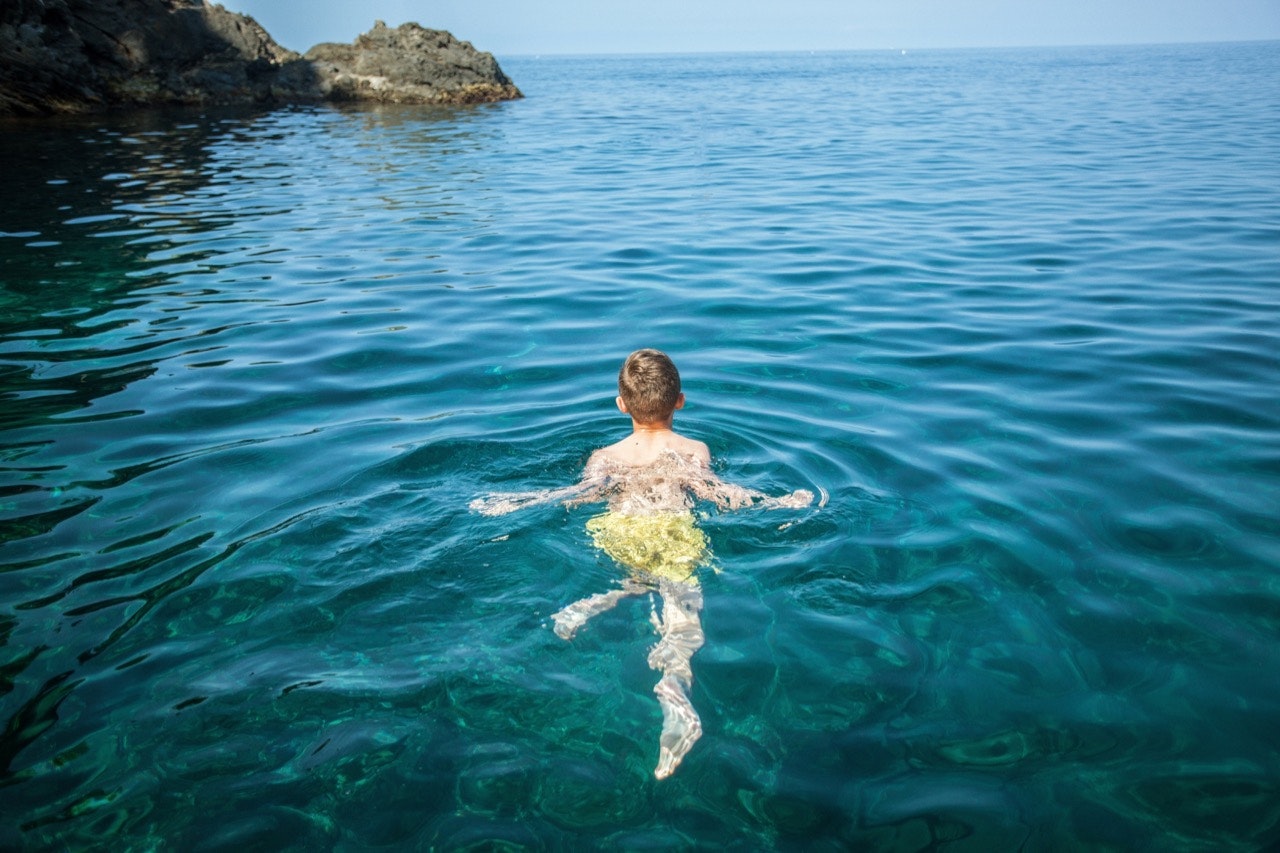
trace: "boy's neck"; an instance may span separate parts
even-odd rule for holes
[[[673,420],[669,419],[664,422],[641,423],[633,419],[633,433],[647,433],[672,432]]]

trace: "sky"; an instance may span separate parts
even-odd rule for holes
[[[499,57],[568,54],[890,49],[1064,45],[1087,45],[1280,39],[1280,0],[220,0],[225,8],[253,16],[283,46],[301,52],[324,41],[350,42],[380,19],[392,27],[410,21],[451,34]]]

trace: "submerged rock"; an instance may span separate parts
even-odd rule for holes
[[[522,96],[491,56],[445,33],[408,24],[393,30],[380,23],[350,46],[326,44],[315,47],[306,58],[281,46],[253,19],[198,0],[5,0],[0,5],[0,115],[77,112],[121,105],[208,104],[315,101],[325,99],[391,101],[406,103],[470,103],[518,98]]]
[[[392,30],[378,20],[373,29],[357,38],[352,45],[325,43],[311,48],[304,57],[313,64],[324,96],[332,100],[364,100],[401,103],[478,103],[521,98],[521,93],[502,71],[491,54],[478,51],[468,42],[457,40],[448,32],[424,28],[410,22]]]

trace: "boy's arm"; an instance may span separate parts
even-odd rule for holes
[[[483,515],[493,516],[506,514],[525,507],[551,502],[572,496],[578,492],[577,485],[555,489],[550,489],[520,492],[495,492],[473,499],[468,508]]]
[[[606,484],[594,454],[587,466],[581,479],[573,485],[559,488],[518,492],[494,492],[472,500],[468,508],[483,515],[494,516],[505,514],[530,506],[564,500],[567,506],[574,506],[596,500]]]
[[[579,482],[572,487],[573,494],[566,496],[565,501],[566,507],[573,507],[600,499],[609,483],[609,479],[602,452],[597,450],[589,458]]]
[[[802,489],[777,497],[770,496],[762,492],[735,484],[725,482],[708,469],[706,478],[701,482],[694,484],[693,491],[698,498],[713,501],[719,508],[733,510],[758,505],[766,509],[787,508],[804,508],[812,503],[814,496],[811,491]]]

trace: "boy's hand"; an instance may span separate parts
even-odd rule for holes
[[[811,505],[815,495],[809,490],[801,489],[793,492],[787,495],[769,499],[766,504],[771,508],[791,508],[795,509],[807,507]]]

